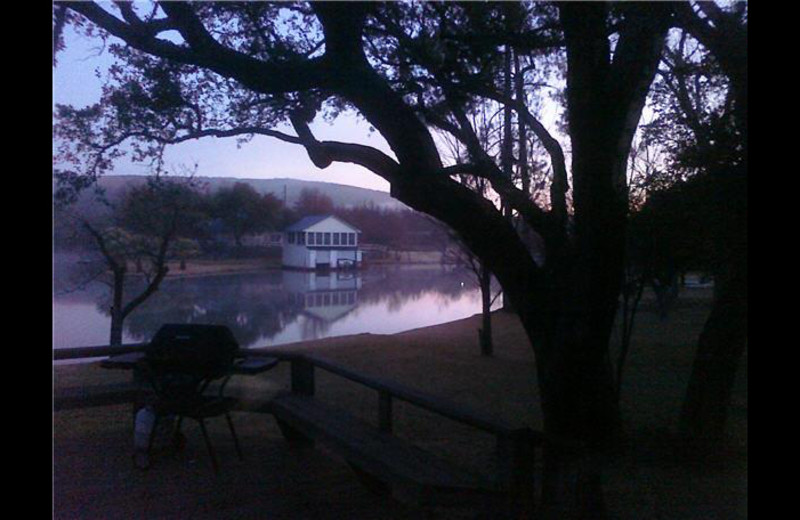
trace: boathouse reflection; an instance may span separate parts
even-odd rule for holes
[[[288,301],[292,303],[293,307],[301,309],[301,314],[307,318],[302,325],[302,339],[314,339],[320,337],[327,332],[331,324],[345,317],[359,305],[358,294],[362,286],[362,279],[358,271],[342,271],[312,272],[306,271],[283,271],[283,287],[287,294]]]

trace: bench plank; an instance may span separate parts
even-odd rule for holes
[[[312,397],[293,394],[281,394],[272,400],[272,410],[275,415],[308,437],[320,441],[350,462],[370,474],[397,484],[421,486],[439,491],[460,490],[492,491],[493,487],[488,479],[470,473],[438,457],[387,433],[382,432],[371,425],[334,408],[326,406]]]
[[[132,382],[82,386],[56,389],[53,395],[53,405],[54,411],[100,406],[104,406],[134,402],[138,398],[142,396],[142,389]]]
[[[148,387],[142,388],[132,381],[123,383],[115,383],[63,388],[56,389],[53,395],[53,410],[57,411],[131,403],[141,399],[145,400],[154,395]],[[232,410],[255,413],[272,413],[271,403],[262,399],[237,398]]]
[[[448,418],[493,434],[502,435],[514,435],[524,428],[511,424],[497,417],[484,414],[472,409],[467,408],[395,382],[362,374],[346,366],[319,355],[305,353],[302,357],[304,361],[322,369],[379,391],[390,394],[393,398],[402,400]]]

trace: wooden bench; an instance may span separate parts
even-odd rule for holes
[[[115,383],[56,388],[53,393],[53,412],[77,409],[125,404],[132,404],[147,399],[153,395],[152,391],[131,382]],[[232,410],[255,413],[271,413],[270,402],[262,399],[250,399],[241,397],[236,399]]]
[[[291,391],[277,396],[271,401],[270,408],[287,440],[296,445],[311,446],[317,441],[346,460],[368,487],[382,493],[398,492],[424,507],[445,503],[448,498],[462,499],[468,495],[512,499],[522,492],[532,493],[535,448],[541,441],[540,435],[532,430],[509,425],[440,399],[388,381],[365,376],[337,363],[316,355],[283,353],[277,355],[291,362]],[[392,403],[395,398],[494,435],[496,440],[497,473],[492,476],[474,474],[405,440],[392,435]],[[319,368],[372,388],[378,392],[378,416],[376,427],[338,408],[323,403],[315,398],[314,368]]]
[[[243,411],[274,414],[284,435],[291,443],[306,446],[318,441],[344,458],[368,487],[381,493],[398,492],[405,494],[424,507],[442,503],[442,498],[469,495],[500,497],[507,503],[522,493],[531,494],[533,487],[533,468],[536,448],[542,445],[542,435],[528,428],[519,428],[393,382],[366,376],[320,356],[270,350],[261,352],[242,352],[242,357],[248,358],[241,373],[255,373],[265,365],[258,357],[276,357],[291,364],[291,392],[281,394],[269,401],[240,399],[237,408]],[[395,398],[493,435],[496,440],[496,473],[490,476],[473,474],[392,434],[392,405]],[[376,390],[378,399],[377,426],[373,426],[341,410],[324,404],[315,398],[315,368],[322,369]],[[132,381],[128,383],[119,383],[55,389],[53,402],[55,411],[135,402],[142,397],[140,386]],[[94,347],[56,350],[54,359],[71,359],[114,355],[142,351],[144,345],[133,345],[125,347]]]
[[[132,382],[103,384],[76,387],[56,388],[53,395],[53,410],[58,411],[101,406],[107,406],[135,402],[142,394],[141,388]]]

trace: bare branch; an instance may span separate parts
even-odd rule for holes
[[[124,265],[120,265],[112,255],[102,234],[96,229],[86,220],[82,219],[81,223],[85,229],[89,232],[96,242],[101,253],[113,271],[117,271],[124,268]]]
[[[474,176],[488,180],[495,191],[522,216],[529,226],[541,232],[542,236],[548,240],[553,239],[556,232],[553,219],[532,200],[527,193],[515,186],[512,180],[499,169],[492,159],[486,152],[468,119],[465,113],[457,106],[453,104],[451,111],[458,122],[457,126],[441,118],[434,118],[436,125],[451,133],[465,144],[470,155],[475,160],[475,164],[458,164],[441,170],[448,175],[464,174]]]
[[[550,194],[553,213],[557,221],[565,225],[567,216],[566,193],[569,188],[564,152],[559,142],[551,135],[540,121],[530,113],[523,99],[512,99],[493,89],[475,86],[469,89],[476,94],[497,101],[513,108],[538,138],[550,156],[553,172],[553,181]]]

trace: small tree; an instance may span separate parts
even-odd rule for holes
[[[110,344],[114,346],[122,345],[123,320],[135,309],[157,291],[168,270],[167,261],[181,235],[190,235],[196,228],[203,214],[199,211],[200,198],[193,181],[177,182],[155,177],[148,179],[147,184],[131,189],[124,197],[119,206],[113,208],[110,219],[94,219],[69,210],[69,206],[59,206],[58,216],[69,219],[89,236],[96,252],[100,255],[101,261],[94,276],[88,279],[104,279],[112,289]],[[145,277],[145,288],[129,299],[125,292],[130,263],[137,266],[136,271]]]
[[[449,238],[442,256],[442,262],[451,263],[461,266],[466,266],[473,272],[481,292],[482,325],[478,330],[478,337],[482,356],[493,356],[492,326],[491,307],[500,295],[502,291],[492,296],[491,289],[492,273],[459,239],[457,235],[451,231],[447,234]]]
[[[180,238],[175,241],[172,249],[174,254],[179,260],[179,269],[183,272],[186,268],[186,259],[199,255],[200,249],[196,240],[184,238]]]

